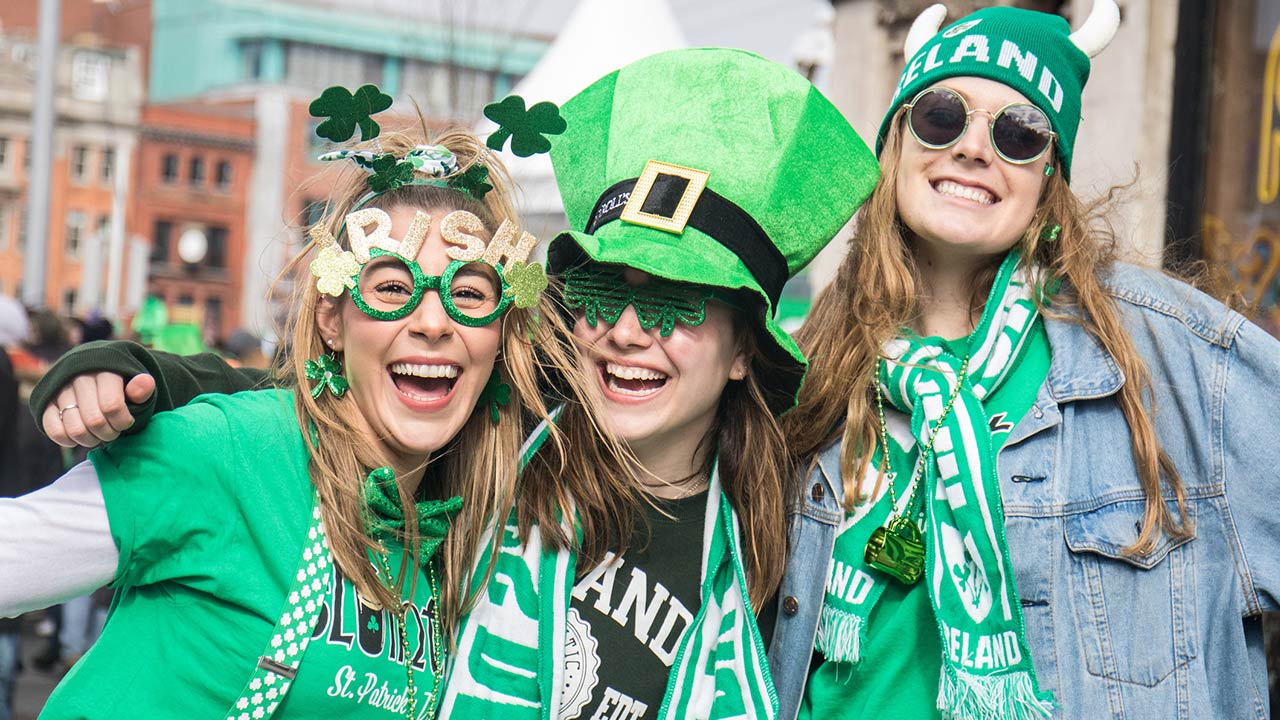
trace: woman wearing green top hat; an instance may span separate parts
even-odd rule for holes
[[[525,426],[549,415],[544,399],[550,376],[566,402],[586,412],[594,403],[567,328],[541,293],[547,282],[538,265],[525,264],[534,242],[511,225],[510,181],[474,137],[455,132],[428,146],[399,133],[381,136],[371,148],[334,154],[353,163],[294,265],[304,269],[291,309],[290,354],[275,376],[275,389],[207,396],[155,418],[142,431],[117,439],[44,491],[0,502],[0,615],[9,616],[110,583],[116,591],[101,637],[53,693],[41,717],[70,718],[430,718],[437,708],[452,628],[467,605],[474,559],[496,549],[487,544],[488,518],[510,503]],[[620,447],[594,433],[596,471],[606,477],[629,469]],[[391,99],[366,85],[354,97],[390,105]],[[358,123],[365,137],[378,132],[366,108]],[[558,458],[563,440],[558,432],[542,452]],[[56,411],[65,418],[83,410],[72,401]],[[484,194],[473,180],[484,173]],[[340,142],[340,128],[324,136]]]
[[[862,211],[854,243],[833,284],[820,295],[798,341],[813,362],[797,408],[784,421],[809,489],[793,532],[791,560],[779,592],[805,610],[775,630],[774,660],[792,665],[806,661],[816,646],[818,660],[808,682],[779,683],[782,717],[860,718],[1266,718],[1268,703],[1259,614],[1276,608],[1280,585],[1280,528],[1267,500],[1277,489],[1280,344],[1239,315],[1171,277],[1115,261],[1113,239],[1099,228],[1105,206],[1082,204],[1068,185],[1089,58],[1109,44],[1120,18],[1113,1],[1100,0],[1075,33],[1061,17],[1006,7],[986,8],[943,28],[944,7],[926,9],[907,36],[905,70],[877,140],[883,180]]]
[[[567,406],[556,422],[569,444],[565,462],[538,450],[542,428],[525,447],[526,470],[510,522],[494,531],[502,547],[494,567],[477,570],[478,601],[457,632],[458,649],[441,710],[444,716],[499,718],[773,717],[777,701],[765,652],[775,610],[767,605],[785,564],[786,459],[776,418],[793,405],[805,368],[802,355],[773,317],[783,284],[825,245],[868,194],[878,174],[870,152],[838,112],[812,85],[790,70],[742,51],[706,49],[665,53],[636,62],[596,82],[563,106],[566,131],[551,138],[551,155],[572,230],[553,240],[548,265],[562,281],[561,298],[601,396],[608,425],[640,463],[634,474],[613,479],[593,467],[589,418]],[[62,400],[97,397],[92,376],[85,376]],[[121,379],[106,378],[114,398],[121,399]]]

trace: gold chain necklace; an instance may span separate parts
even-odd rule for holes
[[[929,430],[928,436],[917,457],[910,484],[911,492],[901,513],[897,513],[897,501],[889,459],[890,453],[878,364],[876,377],[873,381],[878,415],[882,456],[879,469],[886,479],[891,502],[889,517],[885,525],[876,529],[868,540],[864,553],[864,559],[867,564],[890,575],[907,585],[915,584],[924,574],[924,544],[918,522],[913,511],[919,491],[924,468],[938,433],[951,410],[966,378],[969,361],[967,356],[963,362],[948,401],[937,421]]]

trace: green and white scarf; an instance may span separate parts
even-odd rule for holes
[[[550,720],[560,713],[568,610],[576,571],[576,555],[566,549],[555,553],[543,550],[538,526],[531,529],[527,542],[521,545],[514,511],[501,528],[501,547],[490,579],[474,609],[462,620],[439,716],[496,720]],[[763,643],[754,619],[741,557],[739,520],[721,489],[717,465],[711,475],[702,554],[701,608],[679,644],[658,719],[699,718],[775,718],[778,704]],[[545,428],[539,428],[526,446],[526,453],[534,451],[545,437]],[[483,573],[477,569],[475,582],[483,582]]]
[[[945,412],[965,360],[913,335],[888,342],[878,378],[885,400],[911,417],[911,431],[917,448],[923,448],[936,427],[931,453],[916,460],[925,464],[921,477],[925,520],[925,577],[944,652],[938,704],[944,718],[963,720],[1048,718],[1053,706],[1052,694],[1038,690],[1005,536],[1002,506],[991,434],[982,402],[998,388],[1012,369],[1038,314],[1032,295],[1034,287],[1015,250],[1001,264],[980,323],[968,342],[968,367],[950,412]],[[897,507],[893,509],[888,492],[845,517],[836,542],[818,632],[817,647],[830,661],[858,663],[868,620],[887,583],[898,581],[866,564],[863,553],[871,533],[903,513],[917,513],[907,507],[914,488],[896,486]],[[897,476],[908,479],[915,474],[906,470]]]

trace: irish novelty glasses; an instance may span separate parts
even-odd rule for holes
[[[970,116],[975,113],[985,113],[990,116],[989,131],[992,146],[1000,157],[1013,164],[1028,164],[1042,157],[1051,145],[1055,134],[1045,113],[1034,105],[1023,102],[1012,103],[993,112],[983,109],[970,109],[962,95],[944,87],[931,87],[917,94],[913,100],[903,106],[907,111],[907,125],[915,139],[923,146],[933,149],[947,148],[957,142],[967,130]]]
[[[369,173],[366,192],[340,226],[337,237],[348,234],[350,250],[344,250],[323,223],[308,232],[320,251],[310,266],[320,292],[337,297],[349,289],[356,307],[372,318],[388,321],[404,318],[415,310],[428,290],[436,291],[447,314],[459,324],[476,327],[494,322],[512,303],[521,308],[533,307],[548,283],[541,265],[526,262],[537,240],[505,220],[487,242],[478,235],[487,229],[476,215],[463,211],[450,212],[438,221],[451,261],[440,276],[427,275],[415,260],[434,219],[419,210],[402,240],[390,237],[391,219],[383,209],[363,206],[381,195],[409,185],[429,185],[452,189],[481,202],[491,188],[487,168],[479,157],[463,170],[448,147],[420,145],[400,156],[379,150],[338,150],[319,156],[323,161],[348,160]],[[392,98],[371,84],[352,92],[342,87],[330,87],[308,107],[313,116],[327,118],[316,126],[317,135],[334,143],[346,142],[359,130],[361,141],[377,140],[381,127],[371,116],[392,106]],[[485,113],[500,125],[485,144],[499,151],[510,138],[516,155],[527,156],[550,148],[544,135],[562,133],[566,126],[555,104],[541,102],[526,110],[523,99],[513,96],[487,107]]]
[[[311,237],[322,250],[309,266],[320,292],[339,297],[344,290],[351,290],[353,302],[365,314],[377,320],[397,320],[415,311],[428,289],[437,291],[446,313],[457,323],[474,327],[486,325],[498,318],[512,303],[521,308],[532,307],[547,283],[542,267],[525,263],[536,242],[532,234],[518,231],[506,220],[488,242],[473,234],[484,229],[481,219],[467,211],[454,211],[441,218],[440,227],[451,261],[440,276],[427,275],[415,259],[433,221],[430,215],[418,210],[404,238],[398,240],[390,236],[391,221],[386,212],[378,208],[365,208],[346,215],[344,224],[352,250],[343,250],[325,227],[318,225],[311,230]]]

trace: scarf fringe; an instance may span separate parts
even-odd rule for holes
[[[946,720],[1033,720],[1050,717],[1054,707],[1053,702],[1037,694],[1031,673],[1022,671],[992,676],[982,676],[966,673],[944,664],[936,705]]]
[[[865,629],[862,616],[835,608],[824,602],[820,615],[816,639],[816,646],[829,661],[855,663],[860,662],[860,655]]]

